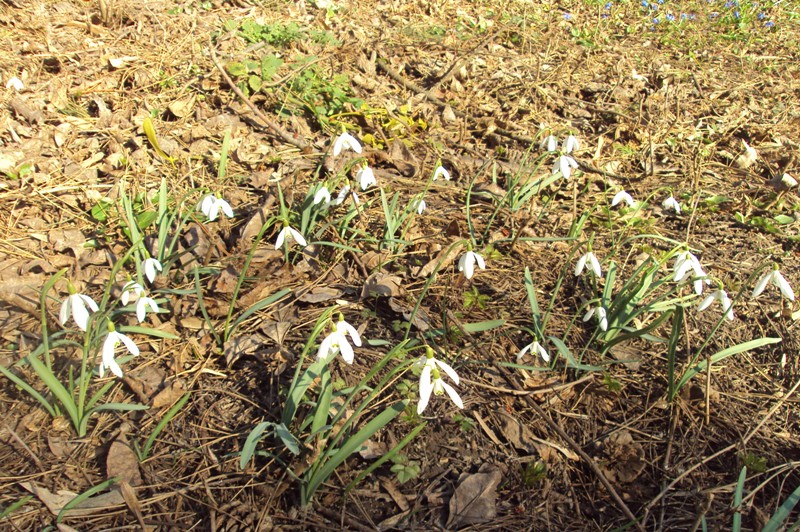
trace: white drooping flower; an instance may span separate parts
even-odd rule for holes
[[[569,180],[573,169],[577,169],[579,166],[576,160],[569,155],[561,154],[556,160],[553,166],[552,173],[556,174],[560,172],[564,179]]]
[[[442,166],[439,166],[435,169],[432,180],[435,181],[440,177],[444,178],[444,179],[450,181],[451,177],[450,173]]]
[[[307,246],[307,242],[301,233],[296,230],[288,225],[285,225],[276,238],[275,247],[276,250],[281,248],[286,240],[287,235],[293,239],[302,247]]]
[[[74,288],[71,283],[68,283],[70,294],[62,303],[60,308],[59,319],[62,326],[64,326],[71,315],[77,326],[83,331],[87,330],[88,321],[91,313],[98,311],[98,306],[91,297],[78,293]]]
[[[347,335],[349,335],[354,345],[360,347],[362,343],[359,333],[352,325],[345,321],[342,314],[339,314],[339,320],[333,325],[333,329],[331,333],[323,339],[318,349],[317,356],[318,359],[341,353],[343,360],[348,364],[352,364],[354,359],[354,351],[347,339]]]
[[[420,359],[419,363],[424,364],[420,376],[419,388],[420,398],[418,403],[417,412],[419,416],[426,408],[432,394],[438,395],[442,395],[446,392],[456,406],[463,409],[463,402],[458,394],[452,386],[442,380],[440,370],[445,372],[453,381],[457,386],[459,383],[459,377],[452,367],[446,363],[437,359],[433,355],[433,350],[428,346],[426,355]]]
[[[575,136],[570,135],[562,142],[562,151],[565,153],[570,153],[576,151],[580,149],[579,141]]]
[[[777,267],[764,274],[757,283],[752,293],[752,297],[758,297],[770,283],[778,287],[782,295],[791,301],[795,301],[795,296],[790,284],[786,280]]]
[[[707,275],[702,266],[698,258],[687,250],[682,251],[684,252],[679,253],[673,266],[674,276],[674,282],[680,282],[691,269],[694,273],[694,279],[693,284],[695,292],[700,296],[703,292],[705,284],[710,284],[710,280],[706,279]]]
[[[120,300],[123,305],[127,305],[131,299],[131,294],[133,294],[135,300],[142,296],[145,292],[143,287],[138,283],[130,279],[123,287],[120,297]]]
[[[681,214],[681,207],[679,202],[671,195],[662,202],[662,207],[666,210],[672,210],[677,214]]]
[[[518,352],[517,357],[517,362],[521,361],[525,354],[529,352],[537,355],[541,357],[546,363],[550,363],[550,356],[541,344],[537,341],[533,341],[533,342],[527,345]]]
[[[725,291],[721,288],[714,291],[705,298],[698,306],[698,311],[702,311],[709,307],[714,300],[716,300],[720,302],[723,308],[724,316],[729,320],[734,320],[734,313],[732,307],[732,302]]]
[[[339,192],[336,198],[333,202],[334,205],[340,205],[346,200],[347,196],[351,193],[351,189],[350,185],[345,185]],[[357,205],[358,203],[358,198],[357,194],[353,191],[354,200]]]
[[[17,77],[12,77],[7,81],[6,86],[7,89],[12,89],[18,92],[22,91],[25,87],[23,82]]]
[[[139,323],[141,323],[145,320],[148,309],[152,312],[156,313],[160,310],[155,300],[149,297],[140,297],[137,302],[136,309],[136,313]]]
[[[313,200],[313,204],[317,205],[321,203],[323,208],[324,208],[331,204],[331,196],[327,186],[323,185],[315,194]]]
[[[358,140],[347,132],[343,132],[334,142],[333,149],[333,156],[336,157],[345,149],[349,149],[359,154],[362,152],[362,147]]]
[[[483,257],[479,254],[469,249],[460,259],[458,265],[458,270],[464,273],[465,278],[469,280],[474,274],[476,262],[480,269],[485,270],[485,262]]]
[[[145,276],[151,284],[157,276],[157,272],[162,272],[163,268],[159,260],[151,257],[143,260],[141,265],[145,275]]]
[[[421,214],[426,210],[427,206],[425,200],[420,198],[420,199],[413,204],[413,205],[415,209],[418,214]]]
[[[207,217],[207,221],[215,221],[221,211],[227,218],[233,218],[234,214],[230,205],[227,201],[212,194],[207,194],[198,205],[197,210],[199,210]]]
[[[369,166],[362,166],[358,171],[356,175],[356,179],[358,180],[362,191],[366,190],[371,186],[377,184],[377,181],[373,171]]]
[[[540,144],[540,148],[544,149],[548,152],[555,152],[558,147],[558,139],[553,135],[549,135],[544,138]]]
[[[116,376],[121,378],[124,374],[115,359],[115,354],[117,346],[122,343],[130,353],[136,356],[140,353],[138,346],[126,335],[116,331],[112,322],[109,321],[108,327],[109,331],[102,348],[102,356],[100,365],[98,371],[100,377],[103,377],[106,369],[108,369]]]
[[[630,194],[624,190],[620,190],[622,191],[617,192],[613,198],[611,204],[612,208],[623,202],[627,204],[630,207],[635,207],[636,203]]]
[[[580,276],[588,264],[588,269],[598,278],[602,277],[602,273],[600,264],[597,258],[593,252],[590,251],[579,258],[574,271],[574,276]]]
[[[607,331],[608,328],[607,313],[606,309],[602,306],[598,305],[589,309],[584,316],[583,319],[584,322],[589,321],[594,315],[598,321],[600,327],[603,331]]]

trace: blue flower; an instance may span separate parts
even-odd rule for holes
[[[656,17],[652,19],[653,24],[658,24],[660,23],[660,19]]]
[[[564,20],[568,21],[571,20],[571,14],[565,12],[563,15]]]
[[[764,23],[764,26],[767,28],[772,28],[774,26],[774,22],[772,21],[768,21]]]
[[[757,18],[760,20],[764,20],[766,18],[766,14],[764,12],[760,12],[759,14],[758,12]]]
[[[666,19],[670,21],[674,21],[675,20],[675,16],[671,13],[666,15]]]
[[[646,8],[649,7],[649,4],[647,0],[642,0],[641,5]]]
[[[609,10],[610,10],[613,4],[612,2],[607,2],[604,7],[604,9]]]

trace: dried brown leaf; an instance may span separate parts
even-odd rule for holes
[[[496,501],[497,496],[496,489],[502,479],[502,472],[498,467],[492,464],[484,463],[476,474],[463,475],[449,502],[449,517],[447,523],[447,528],[457,528],[470,525],[489,522],[497,516]]]
[[[138,459],[136,454],[125,440],[120,437],[113,441],[109,449],[106,460],[106,470],[108,478],[117,477],[133,486],[141,485],[142,481]]]

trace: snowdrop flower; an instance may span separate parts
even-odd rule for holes
[[[347,364],[352,364],[354,359],[354,351],[347,339],[348,333],[354,345],[360,347],[362,343],[359,333],[354,327],[344,320],[343,316],[340,312],[339,318],[337,323],[333,325],[333,331],[323,340],[318,349],[317,356],[318,359],[324,358],[337,353],[341,353],[342,357]]]
[[[102,359],[98,370],[100,377],[103,377],[106,369],[108,369],[116,376],[121,378],[123,375],[122,371],[115,359],[115,352],[117,347],[122,343],[130,353],[135,356],[140,354],[139,348],[127,335],[117,332],[112,322],[109,319],[108,326],[108,333],[102,348]]]
[[[331,202],[331,198],[330,193],[327,186],[323,185],[315,194],[313,200],[313,204],[317,205],[322,204],[323,208],[328,206]]]
[[[359,182],[362,191],[366,190],[371,186],[377,183],[373,170],[368,166],[363,166],[357,171],[356,178]]]
[[[458,268],[459,272],[463,272],[466,279],[471,279],[474,274],[475,266],[476,262],[480,269],[485,270],[485,262],[483,257],[470,249],[459,259]]]
[[[553,175],[559,172],[567,181],[571,176],[572,169],[578,169],[578,164],[575,159],[568,155],[560,155],[554,163],[552,171]]]
[[[725,291],[721,288],[714,291],[705,298],[698,306],[698,311],[702,311],[709,307],[714,300],[716,300],[720,302],[723,308],[724,316],[729,320],[734,320],[734,315],[732,307],[732,302]]]
[[[335,141],[333,147],[333,156],[336,157],[345,149],[349,149],[359,154],[362,152],[362,147],[358,140],[347,132],[343,132]]]
[[[231,218],[235,216],[230,205],[227,201],[212,194],[208,194],[203,199],[196,209],[199,210],[207,217],[207,221],[215,221],[221,211],[226,217]]]
[[[142,261],[141,267],[144,271],[146,277],[151,284],[153,282],[158,272],[162,272],[163,269],[161,263],[157,259],[153,258],[148,258]]]
[[[593,272],[595,276],[599,278],[602,277],[602,273],[599,261],[593,252],[589,251],[580,258],[577,263],[574,272],[574,276],[580,276],[588,263],[589,271]]]
[[[160,309],[159,308],[155,300],[149,297],[140,297],[137,302],[136,309],[136,313],[139,323],[142,323],[145,319],[148,308],[151,312],[158,313]]]
[[[448,181],[452,178],[449,172],[443,167],[439,166],[435,169],[432,180],[435,181],[440,177],[441,177]]]
[[[707,275],[703,269],[701,264],[695,255],[686,250],[678,255],[673,266],[674,276],[674,282],[680,282],[691,269],[694,273],[695,279],[693,283],[694,289],[697,295],[702,295],[705,284],[710,284],[710,280],[706,279]]]
[[[554,135],[550,135],[545,137],[540,144],[540,149],[544,149],[548,152],[556,152],[558,144],[558,139]]]
[[[565,153],[571,153],[572,151],[576,151],[580,149],[579,142],[575,136],[570,135],[562,142],[562,151]]]
[[[283,245],[286,239],[287,235],[293,239],[302,247],[307,246],[307,242],[301,233],[296,230],[288,225],[284,225],[283,229],[279,233],[275,243],[275,250],[280,249]]]
[[[521,361],[525,354],[529,352],[533,354],[539,355],[546,363],[550,363],[550,357],[546,350],[542,347],[538,341],[535,341],[530,344],[526,345],[517,355],[517,362]]]
[[[130,279],[122,288],[122,292],[120,296],[120,300],[123,305],[128,305],[132,293],[135,299],[136,299],[144,295],[144,288],[138,283]]]
[[[463,409],[463,402],[454,388],[444,381],[441,377],[440,370],[444,371],[453,381],[457,386],[459,382],[459,378],[455,371],[447,364],[434,358],[432,349],[428,347],[423,368],[420,377],[419,389],[420,397],[418,404],[417,411],[418,415],[422,414],[429,402],[432,393],[436,395],[442,395],[446,392],[455,405],[459,408]]]
[[[22,91],[25,87],[23,82],[17,77],[12,77],[7,81],[6,86],[7,89],[12,89],[18,92]]]
[[[87,329],[88,322],[91,312],[98,312],[98,306],[93,299],[86,295],[78,293],[72,284],[68,281],[68,287],[70,294],[63,302],[60,309],[59,317],[61,325],[64,326],[71,315],[78,327],[85,332]]]
[[[427,206],[425,200],[420,198],[420,199],[416,201],[412,204],[414,209],[415,209],[418,214],[421,214],[426,210]]]
[[[612,207],[614,207],[623,202],[624,202],[630,207],[635,207],[636,203],[633,199],[631,195],[624,190],[620,190],[622,191],[617,192],[613,198],[611,204]]]
[[[676,214],[680,214],[681,210],[680,203],[671,195],[662,202],[662,207],[666,210],[673,210]]]
[[[349,185],[345,185],[340,191],[336,199],[333,203],[335,205],[341,205],[346,199],[348,195],[352,193],[353,199],[356,205],[360,204],[359,203],[359,199],[357,193],[354,191],[351,192],[351,189]]]
[[[770,283],[778,287],[782,295],[791,301],[795,301],[795,296],[791,287],[779,270],[776,265],[772,270],[763,275],[752,292],[752,297],[758,297],[765,289],[769,283]]]
[[[589,309],[583,317],[583,321],[586,322],[594,316],[596,316],[596,318],[599,323],[600,327],[603,331],[607,331],[608,328],[607,313],[606,309],[602,306],[597,306]]]

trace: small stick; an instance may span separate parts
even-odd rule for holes
[[[209,46],[210,55],[213,63],[231,89],[251,110],[268,128],[285,142],[302,150],[308,147],[307,143],[294,137],[283,129],[276,123],[270,119],[256,106],[250,100],[231,79],[220,63],[213,48]]]

